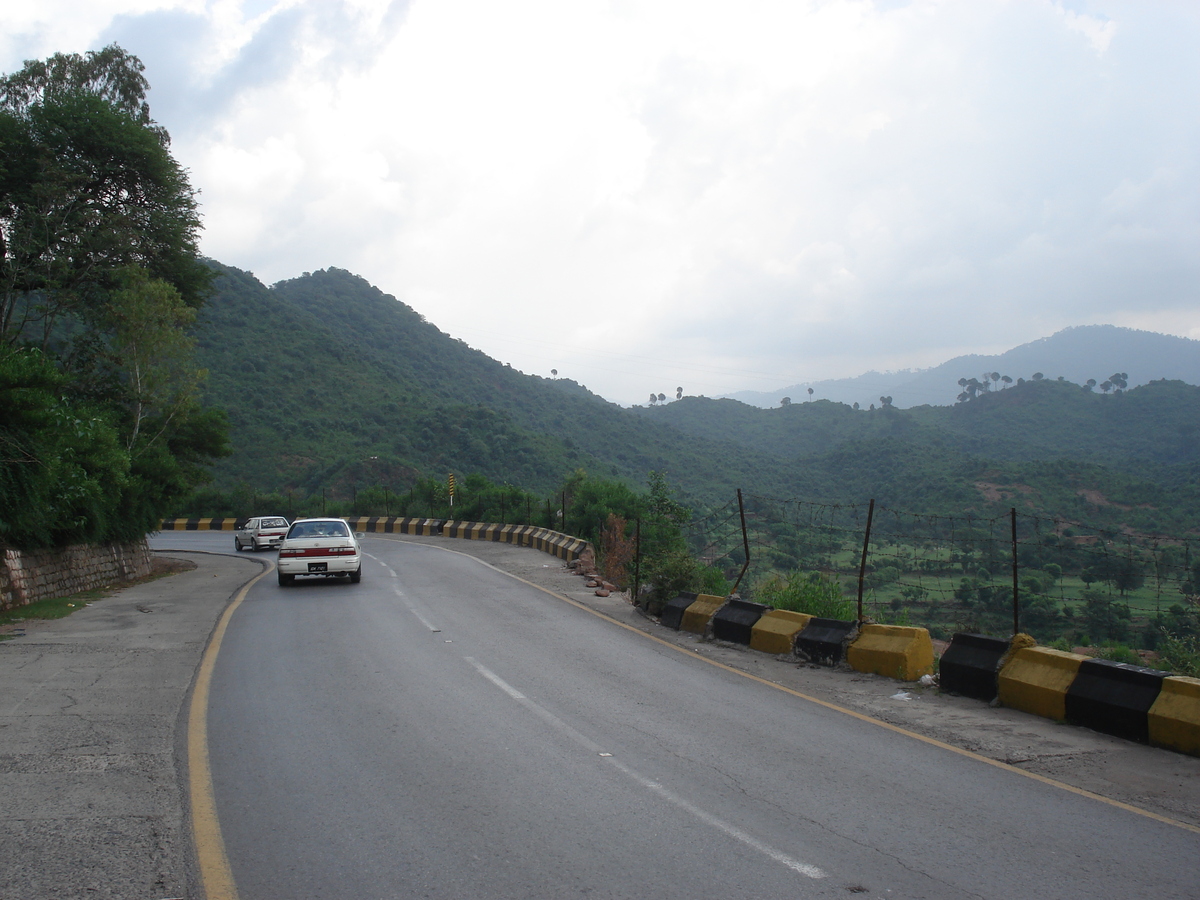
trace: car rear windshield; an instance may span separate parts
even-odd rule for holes
[[[302,522],[293,524],[287,538],[303,538],[328,536],[339,537],[349,537],[349,528],[345,523],[337,522]]]
[[[260,527],[269,528],[286,527],[288,523],[285,518],[263,518]]]

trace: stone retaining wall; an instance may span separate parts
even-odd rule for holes
[[[79,545],[53,550],[23,551],[8,549],[0,550],[0,610],[7,610],[51,597],[59,597],[139,578],[149,574],[151,567],[151,554],[145,539],[139,542],[107,545]]]

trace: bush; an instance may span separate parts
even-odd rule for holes
[[[836,579],[817,572],[805,572],[797,570],[783,576],[775,575],[760,583],[755,589],[755,600],[775,608],[795,611],[820,617],[847,621],[856,618],[856,605],[842,595],[841,585]]]
[[[1158,651],[1161,667],[1167,669],[1176,675],[1200,678],[1200,638],[1195,635],[1179,635],[1164,631],[1158,647]]]
[[[685,551],[676,551],[643,561],[642,578],[651,588],[647,603],[647,609],[654,615],[660,615],[663,605],[684,591],[694,592],[700,581],[700,564]]]
[[[1107,642],[1097,649],[1093,658],[1134,665],[1144,665],[1137,653],[1124,644],[1113,642]]]

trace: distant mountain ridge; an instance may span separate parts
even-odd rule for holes
[[[1004,377],[1029,379],[1037,371],[1049,379],[1063,378],[1081,385],[1094,378],[1100,384],[1116,372],[1127,373],[1129,388],[1165,378],[1200,386],[1200,341],[1111,325],[1074,326],[997,355],[963,355],[929,369],[882,373],[872,371],[853,378],[833,379],[793,385],[771,392],[743,391],[723,396],[762,408],[777,407],[784,396],[797,403],[810,399],[807,390],[813,388],[811,399],[824,399],[867,407],[887,395],[898,409],[923,405],[950,406],[956,402],[959,378],[981,378],[984,372],[997,372]]]
[[[1013,376],[1013,385],[953,406],[859,409],[824,398],[761,409],[734,400],[693,397],[629,410],[606,401],[573,382],[520,373],[440,331],[408,306],[349,272],[330,268],[266,287],[248,273],[213,263],[219,277],[195,327],[198,361],[209,373],[204,399],[228,414],[234,453],[211,467],[216,490],[348,498],[370,486],[409,496],[423,477],[442,481],[453,472],[468,486],[472,475],[549,497],[580,472],[642,486],[651,470],[664,473],[682,501],[693,508],[727,505],[743,487],[748,494],[840,505],[876,500],[881,507],[932,513],[993,514],[1019,493],[1023,506],[1070,518],[1157,533],[1192,531],[1200,496],[1200,387],[1162,379],[1105,395],[1056,378],[1066,368],[997,366],[987,357],[956,359],[945,375],[957,389],[957,378],[993,370]],[[1144,375],[1124,362],[1092,377],[1106,378],[1119,368],[1133,383]],[[1038,370],[1047,377],[1016,383]]]

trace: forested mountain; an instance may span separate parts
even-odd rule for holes
[[[1181,380],[1193,385],[1200,384],[1200,341],[1109,325],[1069,327],[1051,336],[1020,345],[1001,354],[960,356],[928,369],[893,372],[871,372],[852,378],[832,379],[788,386],[772,392],[742,391],[726,396],[762,408],[777,407],[784,396],[798,402],[809,398],[808,389],[813,389],[812,399],[824,399],[867,406],[888,395],[899,409],[927,405],[949,406],[956,401],[959,378],[980,378],[985,373],[1007,376],[1014,384],[1019,378],[1031,379],[1036,372],[1051,380],[1063,379],[1082,385],[1091,380],[1100,385],[1113,373],[1124,372],[1131,387],[1157,380]]]
[[[217,487],[245,483],[257,489],[342,492],[380,483],[403,492],[419,477],[475,473],[547,496],[576,470],[641,486],[650,471],[663,471],[692,503],[725,503],[739,487],[762,495],[828,502],[862,502],[871,497],[886,505],[921,512],[981,510],[1020,503],[1062,516],[1170,530],[1191,529],[1200,459],[1195,439],[1200,416],[1200,388],[1165,380],[1103,396],[1066,381],[1043,379],[991,390],[951,407],[861,409],[821,400],[763,410],[733,401],[692,397],[653,407],[623,409],[566,380],[526,375],[487,357],[425,322],[415,311],[351,273],[329,268],[267,288],[245,272],[218,266],[217,290],[204,309],[197,330],[200,361],[210,372],[207,401],[228,411],[235,453],[214,469]]]
[[[682,433],[671,426],[634,415],[570,381],[523,375],[440,331],[407,306],[348,272],[330,268],[267,288],[247,273],[218,265],[217,289],[202,312],[197,334],[200,361],[210,372],[207,401],[228,411],[236,453],[214,469],[217,487],[246,481],[260,490],[332,488],[336,490],[381,483],[405,491],[416,477],[477,472],[491,480],[549,494],[575,469],[643,485],[647,472],[658,469],[706,494],[729,494],[752,470],[764,471],[772,481],[786,479],[788,466],[772,456]]]

